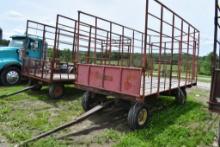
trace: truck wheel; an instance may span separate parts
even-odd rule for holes
[[[52,84],[51,86],[50,84],[49,90],[49,94],[50,98],[57,99],[62,98],[64,94],[64,85],[58,84]]]
[[[178,103],[176,104],[184,105],[186,103],[187,95],[185,88],[180,89],[180,88],[176,90],[176,92],[175,101]]]
[[[11,67],[4,69],[1,74],[1,81],[4,86],[10,86],[15,85],[19,83],[21,79],[21,76],[20,69],[16,67]]]
[[[84,111],[88,111],[97,105],[107,100],[106,96],[104,95],[97,94],[87,91],[86,91],[83,96],[82,99],[81,104],[84,110]]]
[[[128,122],[130,129],[134,130],[138,129],[142,129],[142,128],[146,127],[147,124],[149,120],[149,112],[148,108],[144,104],[136,103],[130,108],[128,115]]]
[[[39,84],[38,82],[31,80],[29,80],[29,86],[37,85],[35,87],[30,90],[34,91],[40,91],[42,88],[42,84]]]

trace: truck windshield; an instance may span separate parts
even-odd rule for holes
[[[14,47],[23,48],[24,46],[24,39],[12,39],[9,44],[9,47]]]

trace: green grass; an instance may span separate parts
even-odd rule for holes
[[[204,129],[206,126],[210,118],[208,113],[204,111],[205,108],[198,104],[194,102],[190,100],[184,108],[177,107],[179,106],[170,105],[170,107],[160,112],[154,113],[154,118],[153,116],[148,128],[138,131],[122,135],[119,142],[116,146],[120,147],[131,146],[188,146],[192,147],[200,144],[209,145],[213,143],[213,139],[215,135],[214,132]]]
[[[94,136],[89,140],[80,145],[88,146],[92,143],[95,143],[104,146],[108,144],[118,147],[142,147],[177,146],[183,146],[192,147],[200,145],[201,146],[210,146],[214,142],[216,125],[209,127],[210,121],[214,120],[215,115],[211,115],[208,111],[205,103],[201,101],[200,97],[208,97],[208,91],[194,90],[188,94],[188,100],[187,104],[183,106],[179,106],[174,103],[173,98],[168,97],[164,97],[158,100],[154,107],[165,105],[164,109],[153,112],[147,128],[137,131],[131,132],[128,128],[124,131],[120,131],[114,128],[107,128]],[[69,121],[83,113],[80,102],[82,92],[74,89],[71,87],[67,87],[67,95],[64,99],[56,100],[49,99],[47,95],[47,90],[46,86],[41,92],[27,92],[5,99],[0,99],[0,140],[2,135],[6,139],[10,146],[30,138],[43,132],[51,129]],[[74,144],[74,142],[69,142],[66,140],[56,140],[55,137],[49,137],[28,145],[30,146],[37,147],[51,147],[79,146]],[[16,86],[8,88],[1,87],[0,93],[4,94],[15,91],[22,88],[24,86]],[[216,120],[214,124],[218,124]]]
[[[45,88],[40,92],[27,92],[5,99],[0,99],[0,137],[5,136],[10,144],[14,144],[23,141],[32,137],[40,133],[51,129],[66,122],[71,120],[75,117],[79,115],[83,112],[80,103],[79,97],[81,96],[82,92],[76,90],[71,87],[67,87],[67,96],[63,99],[57,100],[49,99],[47,95],[47,88]],[[34,146],[59,146],[64,143],[57,141],[53,139],[47,139],[45,140],[41,140],[31,145]],[[4,87],[1,87],[0,94],[6,94],[23,88],[23,86],[17,86],[8,88]]]
[[[208,83],[212,82],[211,81],[211,76],[202,75],[198,75],[198,81]]]

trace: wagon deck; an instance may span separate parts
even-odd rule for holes
[[[200,39],[200,32],[194,26],[163,4],[157,0],[146,0],[145,23],[144,31],[140,31],[114,22],[97,16],[80,11],[78,13],[78,23],[77,28],[78,32],[77,47],[78,57],[80,62],[77,64],[76,81],[75,83],[77,87],[86,91],[83,97],[82,102],[83,109],[87,111],[98,103],[102,103],[108,95],[112,96],[127,103],[130,107],[128,115],[128,123],[131,129],[139,129],[145,127],[149,118],[149,108],[146,104],[149,98],[156,98],[161,95],[175,96],[176,103],[185,104],[187,95],[186,88],[191,87],[197,84],[198,63],[198,59]],[[80,22],[86,22],[95,26],[88,28],[88,32],[82,32],[81,28],[85,27],[80,24]],[[86,41],[80,39],[79,34],[83,34],[87,37]],[[82,52],[85,56],[80,56]],[[99,99],[101,94],[102,100]]]
[[[80,45],[83,42],[79,39],[77,48],[78,52],[84,52],[86,58],[77,57],[85,62],[77,65],[76,84],[78,87],[86,90],[95,91],[99,93],[103,93],[113,95],[122,98],[126,98],[128,96],[135,101],[140,101],[144,102],[145,98],[152,95],[156,97],[168,91],[171,95],[175,89],[184,89],[193,86],[197,84],[197,76],[200,32],[192,25],[173,11],[158,1],[156,0],[147,0],[146,6],[145,33],[140,31],[111,21],[94,15],[79,11],[78,20],[80,22],[85,22],[86,21],[96,27],[90,29],[87,33],[83,32],[88,37],[86,45],[83,49]],[[101,32],[99,28],[104,28],[108,31]],[[79,22],[78,27],[79,32],[82,27]]]

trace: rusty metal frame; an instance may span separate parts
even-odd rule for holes
[[[167,91],[172,94],[173,89],[190,87],[196,85],[197,83],[199,45],[200,41],[200,32],[192,25],[172,10],[157,0],[146,0],[145,23],[145,31],[143,32],[137,30],[114,22],[91,14],[80,11],[78,13],[78,30],[80,30],[80,24],[85,16],[93,20],[93,21],[88,23],[93,25],[95,30],[94,41],[94,50],[89,54],[87,53],[86,61],[77,66],[83,66],[86,62],[86,65],[94,66],[95,65],[101,68],[111,68],[111,66],[116,66],[120,71],[121,67],[132,70],[132,69],[137,68],[141,69],[142,73],[142,82],[140,90],[140,95],[130,95],[127,93],[122,93],[115,91],[109,91],[109,94],[133,96],[135,100],[140,100],[144,101],[144,97],[158,96]],[[100,35],[96,29],[107,28],[98,24],[102,21],[108,24],[107,35],[102,39],[107,40],[105,45],[106,47],[101,49],[102,58],[98,58],[98,52],[97,41]],[[120,34],[118,48],[117,52],[120,58],[112,65],[111,63],[114,59],[110,56],[115,53],[112,49],[112,40],[116,39],[111,35],[114,33]],[[86,90],[90,90],[92,89],[98,92],[104,91],[108,93],[108,90],[92,86],[88,82],[88,85],[81,85],[79,80],[76,85]],[[157,16],[151,12],[151,6],[153,2],[160,7],[160,16]],[[151,20],[152,18],[160,23],[160,27],[156,29],[150,27]],[[141,62],[138,66],[134,64],[135,53],[140,54]],[[165,17],[167,13],[171,14],[171,22]],[[131,41],[129,46],[125,47],[126,42],[125,38]],[[166,27],[170,27],[172,33],[166,33]],[[134,33],[139,33],[142,37],[137,39]],[[120,31],[114,31],[114,26],[120,27]],[[80,52],[80,46],[79,48],[80,40],[78,36],[78,52]],[[91,46],[87,46],[87,51],[91,52]],[[150,81],[145,77],[150,75]],[[137,47],[137,40],[141,42]],[[131,31],[130,36],[126,31]],[[158,55],[157,59],[155,59],[154,55]],[[79,54],[77,58],[82,58]],[[158,64],[158,69],[154,69]],[[87,78],[91,78],[89,73]],[[90,44],[91,39],[88,39],[89,43]],[[180,21],[180,25],[178,25],[178,21]],[[155,41],[157,37],[159,41]],[[153,91],[156,87],[157,91]],[[97,63],[99,59],[101,62]],[[125,60],[127,61],[125,65]]]
[[[73,62],[75,58],[75,48],[76,30],[75,26],[76,26],[77,21],[75,20],[62,15],[57,15],[56,24],[56,26],[47,25],[45,24],[34,21],[29,20],[27,21],[26,30],[26,36],[33,36],[42,40],[44,49],[47,45],[48,46],[50,47],[52,52],[52,56],[49,57],[49,55],[44,53],[45,54],[44,58],[40,59],[36,59],[27,57],[26,56],[24,52],[24,63],[22,69],[22,74],[27,77],[33,80],[40,81],[48,84],[53,83],[71,83],[75,81],[74,74],[76,73],[69,72],[69,69],[74,69],[75,67],[74,62]],[[72,59],[68,62],[72,63],[70,64],[67,62],[63,62],[59,57],[59,53],[61,46],[65,46],[64,45],[69,47],[71,51]],[[72,20],[72,24],[70,25],[63,24],[60,20],[61,19]],[[65,64],[67,70],[65,74],[61,71],[61,67]],[[62,37],[65,38],[65,37],[69,39],[68,42],[63,39],[62,41]]]
[[[215,18],[214,22],[215,26],[214,39],[213,53],[212,62],[212,74],[211,89],[209,103],[209,109],[212,111],[220,113],[220,95],[219,91],[220,85],[220,47],[219,49],[220,45],[219,36],[218,37],[220,26],[220,18],[219,14],[220,10],[219,4],[219,0],[215,0]]]

